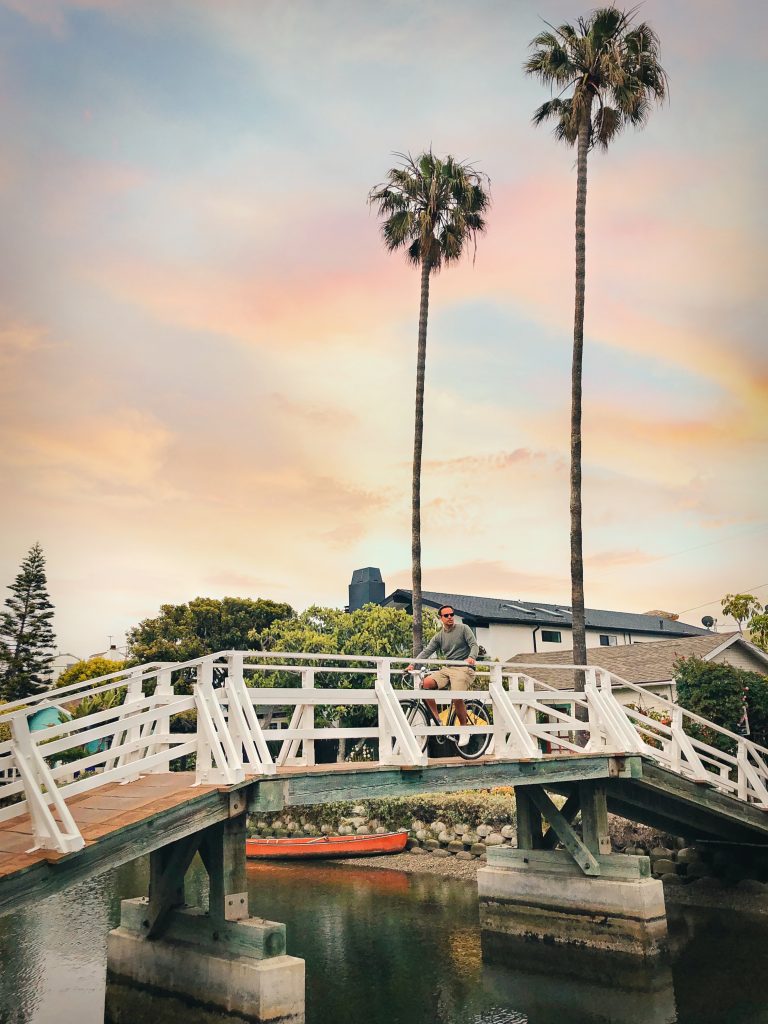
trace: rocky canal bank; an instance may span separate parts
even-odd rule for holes
[[[408,873],[426,873],[475,881],[478,868],[485,864],[488,847],[516,847],[514,794],[509,790],[488,793],[454,794],[423,798],[365,801],[358,804],[334,804],[292,809],[292,813],[266,815],[249,820],[249,834],[274,837],[371,834],[403,829],[409,833],[406,853],[337,861],[341,864],[393,869]],[[614,816],[608,816],[613,852],[649,856],[653,876],[663,880],[667,901],[729,907],[768,914],[768,848],[719,843],[693,843]]]

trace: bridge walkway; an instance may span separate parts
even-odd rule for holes
[[[251,775],[235,785],[200,785],[193,772],[154,773],[126,783],[110,783],[71,798],[67,804],[86,845],[80,850],[66,853],[34,847],[34,823],[29,813],[0,822],[0,915],[244,813],[260,813],[337,800],[345,801],[504,786],[541,787],[568,797],[570,805],[582,782],[604,785],[608,811],[691,838],[723,838],[768,844],[768,812],[660,767],[642,755],[602,755],[565,753],[548,755],[538,759],[500,759],[489,757],[470,764],[458,758],[431,759],[426,766],[393,766],[345,763],[308,766],[283,766],[270,776]]]

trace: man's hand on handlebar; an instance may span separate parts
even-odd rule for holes
[[[468,665],[474,668],[476,664],[476,662],[474,658],[467,658],[466,660]]]

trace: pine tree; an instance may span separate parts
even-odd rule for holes
[[[0,699],[8,701],[32,695],[47,688],[55,643],[55,637],[52,625],[54,610],[48,594],[44,555],[39,543],[35,543],[24,560],[13,584],[8,587],[12,594],[6,600],[6,607],[0,618]]]

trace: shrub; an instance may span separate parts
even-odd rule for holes
[[[768,737],[768,677],[723,663],[707,662],[695,657],[678,660],[675,664],[678,703],[685,708],[731,731],[738,732],[746,695],[751,739],[764,746]],[[735,741],[703,726],[686,723],[686,732],[711,745],[730,753],[735,751]]]

